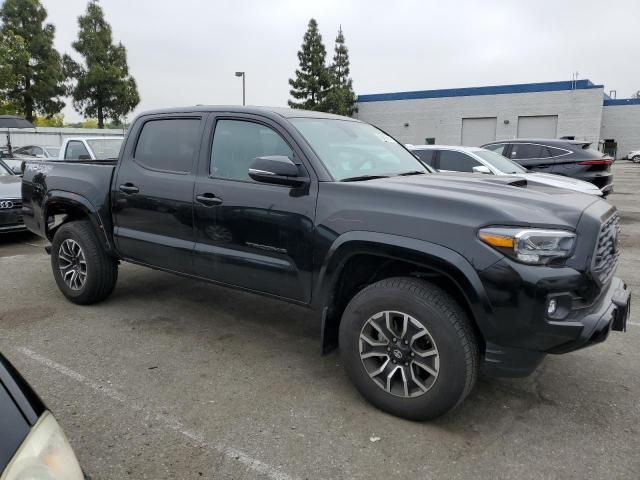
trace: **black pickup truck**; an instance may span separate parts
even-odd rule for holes
[[[630,298],[625,282],[613,276],[618,262],[618,214],[612,205],[595,197],[506,177],[431,173],[403,146],[375,127],[353,119],[299,110],[232,107],[196,107],[146,112],[133,122],[116,162],[27,162],[23,185],[23,216],[28,229],[49,239],[53,276],[63,294],[74,303],[89,304],[105,299],[115,287],[120,260],[271,296],[309,307],[319,315],[323,352],[339,345],[347,373],[364,397],[381,409],[411,419],[430,419],[451,410],[469,394],[480,368],[493,375],[524,376],[531,373],[547,353],[564,353],[603,341],[611,330],[625,330]]]

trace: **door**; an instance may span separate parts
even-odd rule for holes
[[[112,208],[114,219],[114,234],[116,245],[121,255],[125,258],[153,266],[184,273],[192,273],[192,252],[195,242],[193,223],[193,191],[195,180],[195,165],[202,133],[203,123],[200,116],[170,116],[166,117],[151,117],[129,134],[138,141],[129,141],[125,147],[112,191]]]
[[[314,219],[317,193],[317,183],[301,152],[283,128],[268,120],[254,115],[212,116],[209,123],[210,141],[201,154],[194,196],[194,207],[196,230],[194,265],[197,274],[215,281],[307,303],[311,297],[311,285]],[[254,157],[284,154],[296,163],[302,174],[313,180],[303,188],[296,188],[255,182],[248,175],[249,166]]]
[[[518,138],[527,139],[553,139],[557,138],[557,129],[558,115],[547,115],[545,116],[519,116],[518,119],[517,134]]]
[[[484,118],[462,118],[462,129],[461,144],[465,146],[479,146],[496,140],[496,135],[497,117],[486,117]]]

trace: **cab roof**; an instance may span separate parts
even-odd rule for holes
[[[140,116],[164,114],[173,114],[202,112],[206,113],[213,112],[254,114],[270,117],[293,118],[317,118],[341,120],[360,122],[359,120],[353,118],[321,112],[281,107],[247,106],[228,105],[197,105],[191,106],[168,108],[152,110],[141,113]]]

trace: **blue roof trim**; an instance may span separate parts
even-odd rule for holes
[[[467,96],[493,95],[523,93],[531,93],[580,89],[604,88],[604,85],[596,85],[587,79],[574,81],[565,81],[537,83],[505,85],[448,89],[403,92],[361,95],[357,96],[357,102],[361,103],[368,102],[403,100]]]
[[[603,103],[605,107],[606,106],[611,106],[634,105],[640,105],[640,98],[632,98],[630,99],[605,99]]]

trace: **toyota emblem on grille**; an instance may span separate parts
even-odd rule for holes
[[[0,201],[0,209],[10,209],[14,207],[14,203],[11,201]]]

